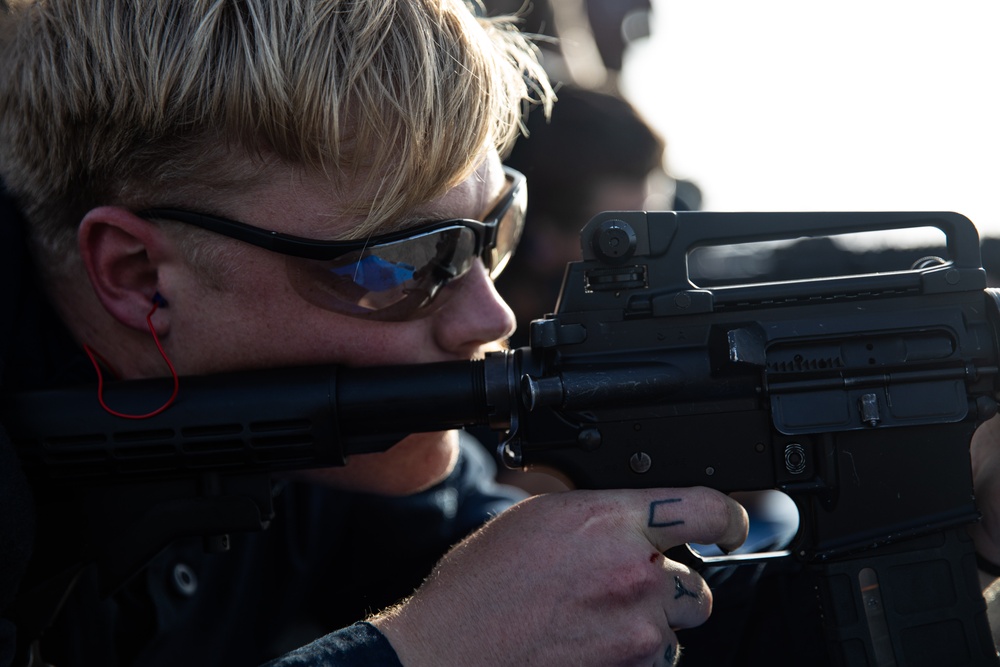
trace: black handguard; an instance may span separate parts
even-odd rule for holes
[[[618,212],[599,215],[582,230],[583,261],[569,264],[556,312],[532,324],[530,348],[487,354],[486,360],[372,369],[321,368],[273,370],[182,380],[178,403],[152,420],[133,422],[112,417],[99,408],[94,387],[10,397],[0,411],[35,488],[101,499],[76,508],[69,523],[89,546],[83,556],[101,563],[109,592],[157,549],[182,534],[212,534],[265,527],[270,515],[270,472],[338,464],[355,454],[388,448],[405,433],[481,425],[501,432],[503,461],[514,468],[554,468],[583,488],[711,486],[724,492],[779,489],[798,505],[801,526],[789,550],[818,591],[814,614],[826,631],[832,663],[842,665],[997,665],[966,526],[979,518],[973,496],[969,445],[974,428],[996,413],[1000,309],[995,292],[987,289],[975,227],[965,217],[949,213],[804,213],[748,214]],[[947,258],[923,268],[758,284],[697,286],[688,274],[688,254],[697,247],[927,226],[939,228],[947,239]],[[109,389],[107,401],[123,412],[146,412],[169,395],[169,384],[143,381]]]

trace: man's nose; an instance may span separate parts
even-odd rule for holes
[[[435,315],[434,332],[435,340],[444,350],[464,356],[470,356],[476,353],[481,346],[509,337],[515,329],[516,321],[513,312],[498,293],[482,262],[476,261],[465,276],[458,282],[446,288],[456,291]]]

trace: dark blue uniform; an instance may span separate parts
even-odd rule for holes
[[[456,470],[439,485],[415,496],[396,498],[341,492],[317,485],[287,481],[274,482],[275,517],[267,531],[233,535],[229,551],[206,554],[201,539],[176,541],[108,599],[101,599],[95,567],[84,570],[54,622],[40,641],[42,659],[57,666],[259,665],[339,628],[345,628],[293,657],[288,664],[307,664],[318,656],[339,665],[393,665],[396,658],[387,641],[372,627],[355,622],[413,592],[448,547],[523,496],[520,491],[494,484],[494,464],[477,441],[464,436]],[[30,268],[20,222],[9,202],[0,201],[0,270],[3,318],[0,322],[0,361],[4,392],[95,381],[92,367],[44,300]],[[13,663],[15,634],[9,607],[29,559],[35,535],[35,504],[6,436],[0,428],[0,667]],[[35,553],[35,562],[44,561],[47,554]],[[39,529],[47,516],[39,510]]]

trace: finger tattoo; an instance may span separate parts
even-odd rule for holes
[[[682,498],[670,498],[650,503],[648,527],[669,527],[684,524],[684,520],[678,519],[670,514],[670,509],[673,504],[681,502]]]
[[[676,575],[674,576],[675,582],[675,594],[674,598],[675,600],[685,596],[695,598],[697,601],[701,596],[700,592],[695,592],[690,590],[685,587],[680,577]]]

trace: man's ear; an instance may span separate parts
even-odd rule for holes
[[[106,311],[122,324],[141,331],[148,331],[146,320],[156,296],[159,300],[159,266],[167,255],[171,244],[158,226],[121,207],[103,206],[91,210],[83,217],[78,232],[78,244],[87,274],[96,295]],[[166,333],[163,329],[165,322],[157,326],[160,334]]]

